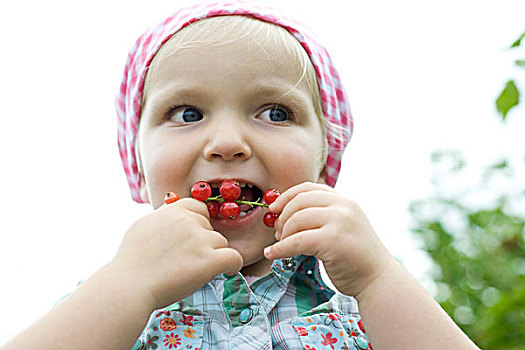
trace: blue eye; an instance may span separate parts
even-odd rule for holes
[[[271,108],[266,110],[261,113],[261,118],[276,123],[290,121],[290,114],[286,109],[275,106]]]
[[[203,119],[203,115],[197,109],[190,107],[174,107],[166,114],[169,120],[181,123],[193,123],[199,121]]]

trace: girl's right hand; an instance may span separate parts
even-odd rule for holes
[[[111,269],[127,279],[133,288],[138,288],[137,292],[143,291],[150,299],[155,309],[163,307],[180,300],[193,293],[220,273],[235,274],[243,267],[242,256],[235,250],[228,247],[228,240],[218,232],[214,231],[209,221],[209,216],[206,204],[192,198],[183,198],[174,203],[162,206],[135,222],[128,230],[114,259],[110,263]]]

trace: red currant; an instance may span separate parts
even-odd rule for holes
[[[207,207],[210,217],[210,218],[214,218],[218,217],[219,212],[220,208],[220,203],[215,201],[208,201],[210,202],[206,202]]]
[[[224,219],[225,218],[232,220],[236,219],[240,214],[240,208],[238,204],[234,202],[223,202],[220,207],[220,213]]]
[[[272,212],[267,212],[263,217],[263,221],[266,226],[270,227],[274,227],[274,224],[277,219],[279,216],[278,214],[270,213]]]
[[[269,205],[275,201],[280,195],[280,193],[278,190],[274,189],[268,189],[264,194],[264,202]]]
[[[220,193],[222,197],[226,201],[234,201],[238,199],[241,193],[241,188],[238,182],[234,180],[224,180],[221,184],[219,190]]]
[[[211,187],[207,182],[203,181],[198,181],[193,185],[191,189],[191,193],[192,197],[200,201],[204,201],[209,198],[212,192]]]
[[[165,197],[164,200],[166,204],[170,204],[174,202],[175,202],[180,199],[180,198],[177,193],[173,192],[168,192]]]

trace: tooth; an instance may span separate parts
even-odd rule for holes
[[[247,215],[247,213],[245,212],[240,212],[239,218],[240,217],[242,217]]]
[[[252,184],[247,184],[247,185],[250,189],[253,188],[254,185]]]
[[[239,185],[241,188],[246,186],[246,183],[242,182],[240,183],[239,184]]]

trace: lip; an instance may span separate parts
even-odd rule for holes
[[[203,180],[205,181],[211,185],[212,184],[217,184],[221,185],[222,181],[229,180],[234,180],[240,183],[244,183],[253,185],[257,187],[262,191],[264,191],[260,184],[257,183],[250,180],[233,176],[229,177],[219,178],[207,179],[209,180]]]
[[[262,222],[262,208],[258,206],[242,217],[239,217],[233,220],[221,218],[212,218],[211,223],[215,230],[221,232],[221,230],[229,231],[231,230],[246,229],[246,227],[255,225]]]

